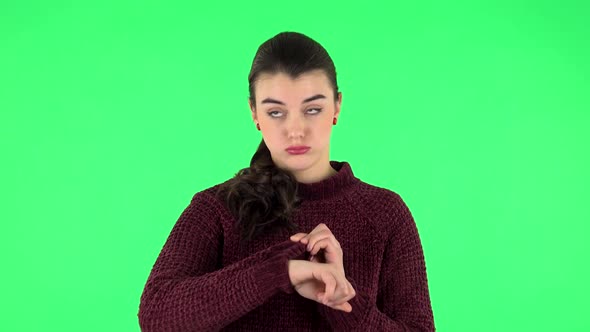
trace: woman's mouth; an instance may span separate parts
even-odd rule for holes
[[[286,149],[286,150],[289,154],[296,155],[304,154],[310,150],[310,147],[306,146],[292,146]]]

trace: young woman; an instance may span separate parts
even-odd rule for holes
[[[329,160],[330,136],[340,114],[342,95],[338,90],[335,67],[326,50],[314,40],[300,33],[283,32],[264,42],[256,53],[249,76],[249,104],[252,117],[263,138],[251,160],[250,167],[242,169],[231,179],[196,193],[178,219],[153,266],[140,299],[138,318],[142,331],[295,331],[435,331],[422,246],[414,219],[401,197],[393,191],[365,183],[354,175],[350,163]]]

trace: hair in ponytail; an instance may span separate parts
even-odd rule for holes
[[[280,229],[295,230],[297,226],[290,220],[290,216],[299,206],[301,201],[297,194],[297,181],[291,172],[277,167],[272,160],[270,151],[262,139],[250,162],[250,167],[242,169],[231,179],[221,184],[218,189],[217,196],[222,199],[236,219],[236,227],[240,234],[240,240],[244,242],[250,241],[264,233]],[[327,76],[334,90],[334,99],[337,100],[338,90],[335,67],[332,60],[326,50],[317,42],[305,35],[295,32],[282,32],[261,44],[254,58],[248,78],[249,84],[249,100],[255,106],[255,83],[261,73],[273,74],[283,72],[294,78],[308,71],[319,69],[323,70]]]

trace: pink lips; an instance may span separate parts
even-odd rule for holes
[[[306,146],[292,146],[288,148],[287,147],[286,151],[291,154],[297,155],[299,154],[303,154],[309,151],[310,147]]]

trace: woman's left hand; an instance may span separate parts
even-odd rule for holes
[[[311,262],[332,264],[345,275],[343,264],[343,252],[339,243],[330,230],[324,223],[321,223],[309,233],[298,233],[291,236],[290,239],[296,242],[300,242],[307,245],[307,250],[311,256],[310,260]],[[346,285],[341,285],[343,292],[336,295],[335,293],[333,299],[327,299],[332,303],[342,303],[354,297],[356,293],[351,285],[348,281]],[[323,249],[323,257],[317,254]]]
[[[291,236],[290,239],[296,242],[300,242],[307,245],[307,251],[310,252],[312,262],[323,262],[317,255],[322,248],[324,251],[324,257],[325,263],[332,263],[343,269],[343,253],[340,244],[336,239],[331,231],[324,223],[321,223],[313,229],[310,233],[298,233]]]
[[[310,261],[324,263],[317,255],[322,248],[324,251],[324,257],[325,263],[331,263],[335,264],[344,271],[343,261],[342,258],[343,254],[340,246],[340,242],[338,242],[326,224],[322,223],[314,228],[310,233],[298,233],[291,236],[291,241],[300,242],[307,245],[307,251],[310,253],[311,257]]]

